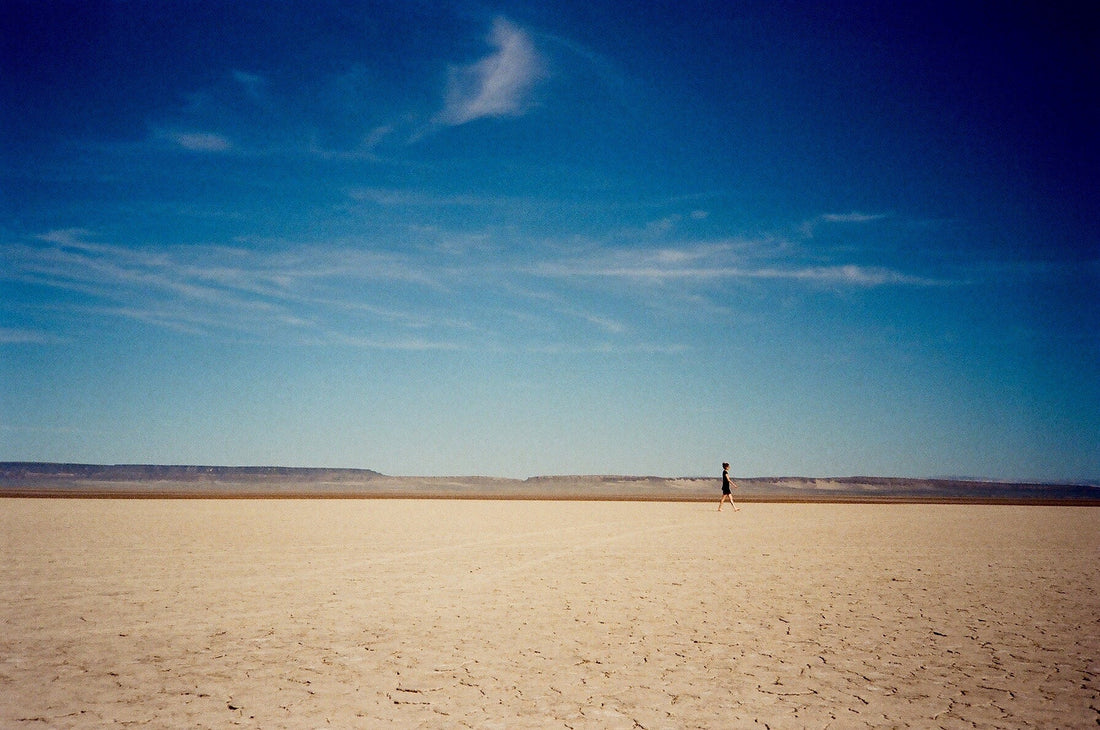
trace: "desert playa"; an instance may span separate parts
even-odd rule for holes
[[[7,499],[0,500],[0,727],[30,728],[123,726],[299,728],[338,727],[616,728],[1095,727],[1100,719],[1100,512],[1096,507],[929,504],[748,503],[737,514],[705,503],[506,500],[296,499]]]

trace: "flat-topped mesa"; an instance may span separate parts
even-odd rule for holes
[[[383,477],[381,473],[367,469],[259,466],[162,465],[144,464],[97,465],[87,464],[17,462],[0,462],[0,480],[54,478],[83,479],[99,481],[259,481],[271,479],[292,479],[300,481],[360,481]]]

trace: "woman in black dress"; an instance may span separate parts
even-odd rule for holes
[[[739,508],[733,503],[731,493],[731,488],[738,488],[737,485],[730,480],[728,472],[729,468],[729,463],[724,462],[722,465],[723,469],[722,476],[722,497],[719,503],[718,511],[722,511],[722,506],[727,499],[735,511],[739,511]]]

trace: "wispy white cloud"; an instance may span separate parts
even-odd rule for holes
[[[458,126],[481,119],[521,116],[532,108],[539,83],[548,77],[548,62],[531,32],[500,16],[493,21],[487,39],[491,52],[473,63],[450,66],[442,103],[434,108],[408,108],[407,98],[394,97],[384,80],[375,84],[372,70],[354,63],[342,71],[295,80],[295,85],[241,68],[229,69],[211,83],[186,95],[186,103],[150,124],[149,142],[204,154],[220,153],[255,157],[301,155],[330,160],[404,161],[399,153],[392,159],[386,154],[446,127]],[[426,76],[417,83],[430,84]]]
[[[437,340],[422,337],[374,338],[335,332],[326,332],[317,339],[318,344],[335,345],[358,348],[381,350],[412,351],[459,351],[469,349],[467,345],[451,341]]]
[[[32,329],[0,327],[0,344],[59,344],[64,342],[64,339],[53,333]]]
[[[352,200],[368,202],[383,206],[402,206],[425,207],[458,206],[477,206],[498,202],[501,198],[491,198],[469,194],[463,194],[441,195],[421,190],[388,188],[356,188],[348,191],[348,195]]]
[[[45,232],[32,243],[12,243],[0,247],[0,278],[67,293],[57,298],[48,297],[29,307],[56,317],[79,318],[93,329],[115,320],[127,320],[174,332],[206,336],[289,339],[297,343],[412,351],[467,349],[473,347],[525,346],[515,339],[514,312],[524,311],[526,304],[506,286],[507,267],[486,268],[482,254],[442,254],[432,245],[397,252],[364,247],[362,242],[336,241],[306,244],[283,241],[252,241],[232,246],[199,245],[155,247],[134,247],[96,241],[96,234],[81,228]],[[547,322],[568,317],[605,332],[616,332],[616,323],[575,307],[565,314],[546,304],[538,316]],[[6,340],[25,339],[30,335],[13,330],[0,334]]]
[[[40,426],[18,425],[4,423],[0,423],[0,431],[23,433],[71,434],[82,434],[89,433],[88,429],[83,428],[59,426]]]
[[[658,220],[652,221],[646,224],[645,229],[647,235],[651,237],[658,237],[666,235],[674,229],[681,219],[680,215],[671,215]]]
[[[832,223],[861,223],[877,221],[886,218],[886,214],[868,214],[856,212],[841,214],[824,214],[819,217],[820,221]]]
[[[504,18],[496,18],[488,40],[496,51],[472,65],[453,67],[450,72],[444,107],[437,117],[438,122],[451,126],[464,124],[480,118],[518,116],[527,111],[531,102],[531,95],[537,83],[545,74],[544,63],[529,34]]]
[[[556,352],[673,351],[623,319],[614,304],[571,296],[570,288],[548,287],[515,262],[476,249],[447,254],[430,245],[396,253],[337,242],[306,244],[256,240],[236,246],[193,245],[144,248],[99,242],[95,233],[81,229],[61,229],[41,234],[34,243],[14,243],[0,248],[1,277],[67,293],[30,306],[54,316],[82,319],[88,328],[110,327],[110,320],[125,320],[168,331],[206,337],[276,338],[305,344],[404,351],[514,349]],[[0,342],[29,341],[35,333],[0,329]]]
[[[843,265],[794,268],[771,268],[757,269],[744,272],[745,278],[770,279],[781,279],[868,288],[893,285],[922,287],[943,285],[941,281],[907,274],[884,267],[844,264]]]
[[[587,350],[609,342],[622,352],[634,347],[671,348],[647,317],[634,317],[639,300],[650,311],[672,312],[676,317],[707,318],[726,305],[714,288],[729,282],[787,282],[787,288],[843,290],[932,286],[945,283],[880,265],[844,260],[828,261],[821,251],[806,252],[795,243],[773,238],[673,242],[662,246],[608,245],[607,241],[568,239],[528,241],[522,253],[490,232],[478,234],[437,231],[413,246],[390,247],[367,241],[300,242],[256,239],[227,245],[127,246],[97,241],[94,233],[80,229],[60,229],[42,234],[34,241],[0,246],[0,277],[68,294],[41,300],[40,311],[66,309],[70,317],[87,316],[90,323],[120,319],[202,336],[275,337],[299,342],[382,349],[433,350],[514,347],[553,350],[568,342]],[[37,334],[12,327],[0,331],[0,342],[28,341]]]
[[[861,224],[877,222],[889,218],[888,214],[880,213],[871,214],[853,211],[848,213],[828,213],[820,215],[803,222],[799,228],[803,235],[808,238],[812,238],[817,228],[823,224]]]
[[[770,241],[762,241],[757,251],[750,251],[745,242],[692,244],[656,249],[612,249],[535,263],[529,270],[533,275],[555,278],[594,278],[623,279],[661,283],[675,281],[704,283],[719,280],[777,280],[859,288],[890,286],[935,286],[943,282],[894,270],[886,267],[847,263],[832,265],[804,265],[789,256],[782,259],[767,256],[776,249]]]
[[[605,332],[613,334],[625,334],[629,329],[621,319],[608,316],[583,307],[559,292],[550,291],[528,287],[521,287],[511,283],[505,283],[505,289],[520,298],[537,303],[541,309],[569,318],[583,321]]]
[[[332,309],[325,303],[330,291],[339,292],[346,303],[357,304],[349,291],[356,291],[355,282],[397,282],[429,289],[436,285],[432,277],[414,263],[395,255],[335,247],[264,250],[218,246],[173,247],[149,249],[95,242],[91,233],[78,229],[52,231],[37,238],[44,245],[14,244],[4,246],[5,276],[40,286],[83,294],[79,308],[97,315],[131,319],[181,331],[206,332],[217,330],[261,331],[279,327],[308,328],[315,326],[312,309]],[[360,308],[359,313],[369,317],[380,312]]]
[[[691,346],[680,343],[632,342],[628,343],[603,341],[589,344],[565,343],[558,343],[535,345],[527,349],[532,352],[554,355],[660,355],[672,356],[681,355],[692,350]]]
[[[239,84],[245,92],[246,95],[254,101],[263,101],[265,97],[266,93],[267,82],[266,78],[260,75],[239,70],[234,70],[232,73],[233,80]]]
[[[161,131],[158,136],[186,150],[197,152],[227,152],[233,150],[233,143],[225,136],[217,133],[205,132]]]

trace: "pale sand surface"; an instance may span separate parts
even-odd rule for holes
[[[446,727],[707,728],[730,727],[1095,727],[1100,717],[1100,508],[910,505],[752,504],[718,514],[712,504],[601,502],[334,500],[163,500],[0,499],[0,727]]]

